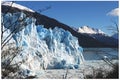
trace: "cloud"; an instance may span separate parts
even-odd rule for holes
[[[107,13],[107,15],[112,16],[119,16],[119,8],[116,8]]]

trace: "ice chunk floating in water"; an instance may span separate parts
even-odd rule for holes
[[[21,62],[23,63],[20,66],[19,64],[20,69],[24,70],[23,73],[26,69],[27,71],[36,72],[45,69],[54,69],[69,68],[76,69],[80,67],[79,65],[83,62],[84,59],[82,54],[83,50],[82,49],[79,45],[78,43],[78,39],[72,35],[69,31],[65,31],[64,29],[56,27],[53,29],[47,29],[43,27],[45,26],[39,25],[35,25],[36,20],[35,18],[27,17],[26,16],[24,13],[16,13],[10,14],[12,13],[8,13],[6,14],[2,14],[3,18],[3,22],[7,24],[3,24],[5,28],[11,31],[12,33],[13,29],[16,29],[14,33],[12,35],[13,40],[16,42],[16,47],[18,47],[22,48],[22,50],[13,60],[11,64],[15,64]],[[11,28],[8,26],[11,24],[13,24]],[[17,22],[15,21],[18,20]],[[8,22],[9,21],[11,22]]]

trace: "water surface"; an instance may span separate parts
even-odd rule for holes
[[[101,60],[106,57],[110,59],[117,59],[117,61],[119,56],[118,55],[118,49],[116,48],[84,48],[84,50],[83,55],[85,60]]]

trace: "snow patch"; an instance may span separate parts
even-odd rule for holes
[[[28,11],[32,12],[36,12],[31,9],[21,5],[11,2],[9,2],[5,1],[1,3],[2,5],[14,7],[19,9]]]
[[[79,33],[83,33],[92,34],[106,34],[104,32],[99,29],[91,28],[87,26],[82,26],[84,27],[79,27],[78,30]]]

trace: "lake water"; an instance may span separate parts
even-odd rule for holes
[[[118,60],[119,55],[117,54],[119,53],[118,48],[84,48],[84,50],[83,55],[85,60],[101,60],[106,57],[110,59],[113,59]]]

